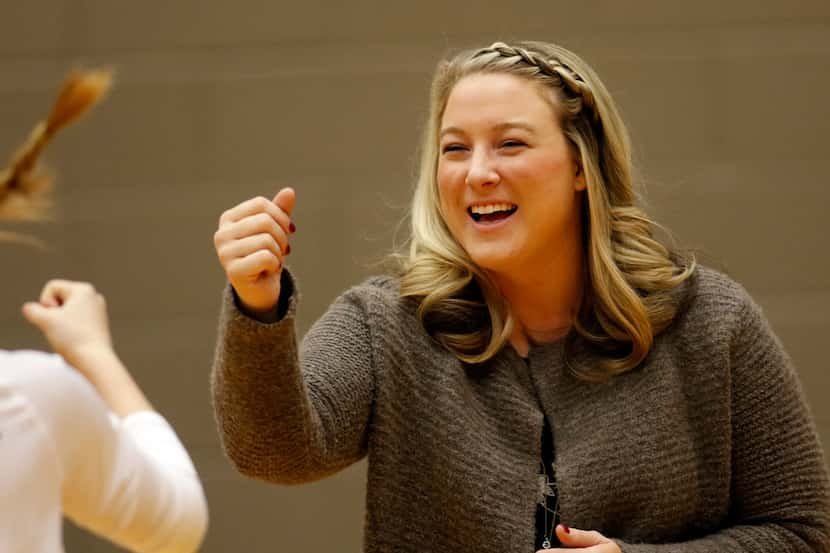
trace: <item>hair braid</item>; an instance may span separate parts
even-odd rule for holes
[[[480,56],[489,53],[494,53],[505,58],[515,58],[517,62],[536,68],[538,72],[553,78],[573,97],[581,99],[581,108],[588,111],[594,123],[599,123],[601,120],[593,93],[580,75],[558,59],[553,58],[549,59],[521,47],[508,45],[502,42],[495,42],[489,47],[479,50],[474,57]]]

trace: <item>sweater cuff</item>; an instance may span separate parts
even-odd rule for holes
[[[230,303],[236,315],[263,324],[275,324],[281,322],[290,313],[292,316],[296,310],[297,297],[295,281],[289,270],[286,268],[281,272],[280,295],[277,304],[274,309],[267,313],[261,314],[255,314],[245,309],[232,285],[227,286],[230,298]]]

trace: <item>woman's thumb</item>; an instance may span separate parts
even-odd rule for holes
[[[41,329],[45,326],[49,317],[49,309],[36,302],[26,302],[22,307],[22,313],[24,317],[28,322]]]
[[[582,548],[589,547],[603,543],[607,541],[600,533],[593,531],[587,531],[570,528],[567,525],[559,524],[556,529],[557,536],[562,544],[567,547],[576,548]]]
[[[287,187],[280,190],[273,199],[273,202],[287,214],[291,216],[295,204],[296,196],[294,189],[290,187]]]

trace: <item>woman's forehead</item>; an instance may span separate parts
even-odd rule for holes
[[[527,79],[503,73],[486,73],[467,76],[459,80],[450,92],[442,117],[439,131],[442,135],[449,131],[457,131],[473,127],[500,130],[508,128],[523,128],[527,130],[535,130],[556,119],[550,101],[545,98],[545,93],[540,86]]]

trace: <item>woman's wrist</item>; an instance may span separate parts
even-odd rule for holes
[[[246,305],[237,295],[237,307],[241,313],[250,318],[262,323],[273,323],[279,321],[279,299],[270,309],[256,309]]]
[[[281,287],[279,294],[275,303],[269,309],[256,309],[246,304],[240,297],[232,285],[231,290],[234,303],[238,311],[247,317],[264,324],[269,324],[279,322],[285,315],[287,311],[287,299],[285,295],[284,287]]]

